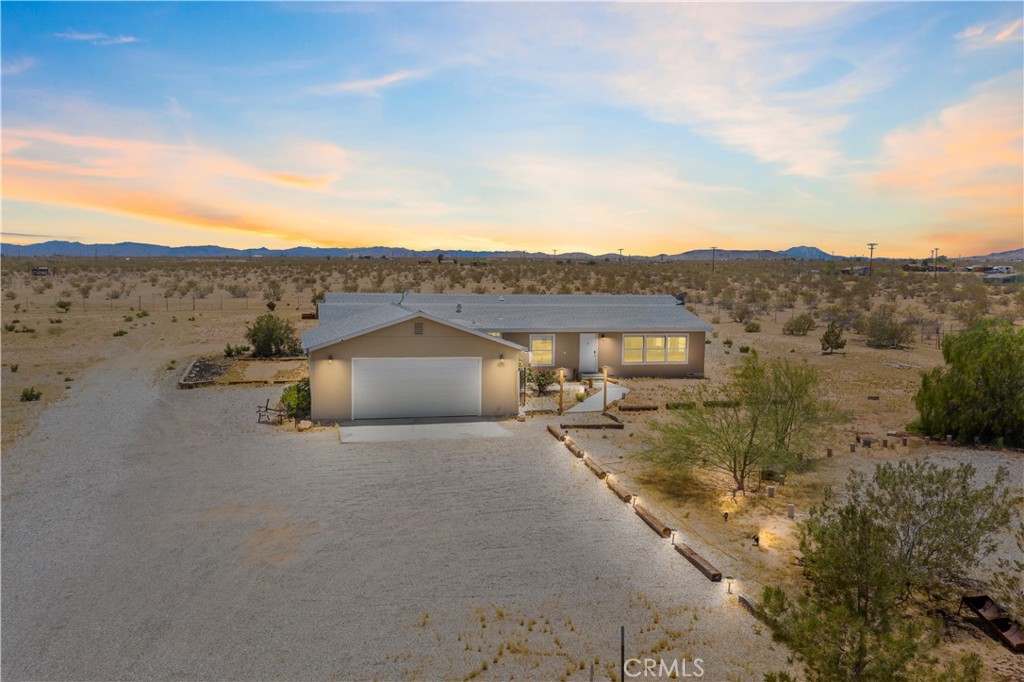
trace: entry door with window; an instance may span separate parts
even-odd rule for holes
[[[597,373],[599,365],[598,360],[598,353],[599,335],[596,333],[580,333],[580,340],[579,369],[581,374],[586,373]]]

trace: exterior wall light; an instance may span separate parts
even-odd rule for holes
[[[333,362],[333,355],[330,355],[329,353],[327,360],[328,358],[328,364],[332,364]]]
[[[504,355],[502,352],[499,356],[498,367],[504,367]]]

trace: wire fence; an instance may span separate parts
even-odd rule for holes
[[[59,311],[58,302],[67,301],[71,312],[80,311],[92,312],[111,311],[165,311],[178,312],[251,311],[255,313],[267,312],[268,308],[266,299],[253,297],[237,298],[227,295],[212,295],[201,298],[192,296],[181,297],[177,296],[166,297],[158,293],[138,295],[130,295],[107,299],[101,298],[62,297],[58,295],[44,296],[34,294],[15,299],[14,303],[22,303],[18,307],[26,310],[43,308]],[[310,301],[308,295],[285,297],[275,303],[275,310],[300,310],[304,312],[313,312],[317,309]]]

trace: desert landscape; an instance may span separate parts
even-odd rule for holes
[[[986,482],[1000,465],[1011,470],[1016,494],[1024,493],[1024,455],[1017,451],[944,445],[907,434],[921,372],[943,363],[938,341],[984,315],[1024,320],[1024,288],[984,286],[977,273],[905,273],[897,263],[876,263],[872,277],[845,276],[839,263],[803,261],[687,263],[508,260],[450,263],[381,259],[51,259],[48,276],[30,274],[42,260],[3,257],[3,468],[4,668],[15,678],[88,678],[589,679],[618,679],[618,627],[626,627],[630,652],[702,661],[705,680],[752,680],[774,670],[794,670],[787,650],[737,600],[740,593],[757,600],[764,586],[800,582],[796,522],[851,470],[868,471],[878,462],[929,456],[943,463],[971,462]],[[321,291],[379,291],[551,293],[686,293],[690,309],[714,324],[707,343],[706,380],[622,379],[630,394],[610,411],[626,424],[622,430],[576,430],[570,418],[542,414],[500,423],[509,436],[458,441],[345,444],[332,424],[297,433],[293,424],[256,424],[255,406],[279,400],[284,385],[302,378],[305,363],[225,358],[225,347],[243,343],[246,324],[270,308],[302,330],[316,323],[302,318]],[[719,386],[748,354],[805,361],[817,368],[842,418],[769,499],[762,483],[735,497],[729,481],[701,471],[683,477],[657,469],[640,456],[653,422],[671,418],[665,403],[687,399],[701,385]],[[734,581],[712,584],[684,561],[545,431],[548,424],[566,423],[574,440]],[[986,680],[1019,680],[1024,663],[963,617],[950,615],[937,656],[981,655]],[[865,316],[885,305],[913,328],[913,340],[896,349],[870,348],[856,330]],[[185,370],[198,357],[224,366],[214,384],[188,391],[177,388]],[[825,355],[818,339],[831,318],[848,325],[846,348]],[[1018,551],[1008,534],[974,577],[983,583],[999,557],[1013,558]],[[804,335],[783,333],[786,323],[806,314],[814,327]],[[38,400],[21,400],[26,388],[39,392]]]

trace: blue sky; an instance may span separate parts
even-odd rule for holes
[[[674,253],[695,248],[782,248],[803,243],[844,254],[864,254],[867,241],[881,244],[875,255],[924,256],[935,246],[951,257],[1024,246],[1022,134],[1022,7],[1021,3],[757,4],[83,3],[3,3],[3,240],[22,243],[55,239],[278,247],[298,244],[611,252]]]

